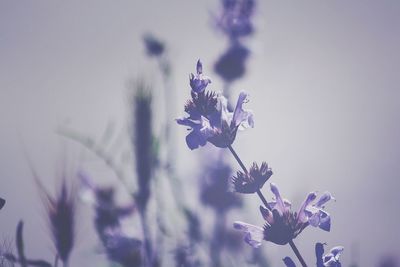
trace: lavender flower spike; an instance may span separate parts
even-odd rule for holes
[[[202,76],[202,65],[199,59],[197,63],[197,76],[191,74],[190,80],[190,84],[192,88],[191,95],[192,98],[185,104],[185,112],[189,114],[188,117],[177,119],[177,123],[188,127],[191,132],[187,135],[186,140],[188,147],[192,150],[205,145],[207,141],[221,148],[225,148],[232,144],[235,139],[236,135],[238,129],[243,129],[255,126],[252,111],[243,108],[244,104],[248,102],[248,94],[243,91],[240,94],[234,112],[229,112],[228,108],[227,99],[221,94],[210,91],[205,92],[205,88],[211,81],[207,78]]]
[[[189,75],[190,85],[194,93],[200,93],[204,91],[207,86],[207,85],[211,83],[211,79],[208,77],[203,75],[202,66],[200,59],[197,61],[196,70],[197,74],[196,75],[192,73]]]
[[[344,250],[344,247],[342,246],[337,246],[333,248],[332,248],[329,253],[323,256],[323,263],[325,267],[341,267],[341,263],[339,262],[339,258],[341,254]]]
[[[263,239],[279,245],[285,245],[294,239],[309,225],[313,223],[312,220],[316,217],[320,218],[320,214],[328,214],[320,207],[328,197],[325,193],[316,204],[312,205],[316,198],[316,193],[312,192],[308,194],[304,202],[301,206],[298,212],[293,212],[289,201],[284,199],[281,195],[278,188],[275,184],[271,183],[271,190],[275,197],[275,201],[269,202],[269,209],[260,206],[260,211],[266,222],[263,229]],[[245,237],[245,241],[254,247],[253,243],[259,245],[259,235],[254,233],[254,232],[258,233],[259,227],[241,223],[242,228],[235,225],[235,228],[246,233]],[[318,226],[324,230],[323,224],[327,217],[323,217],[318,225]],[[309,211],[312,207],[318,210],[314,213]],[[330,225],[330,218],[328,215]]]

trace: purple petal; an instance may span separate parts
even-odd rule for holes
[[[280,215],[281,215],[287,211],[286,207],[282,198],[279,191],[278,187],[273,183],[270,184],[270,185],[272,193],[275,195],[276,200],[276,204],[274,208],[274,209],[278,211]]]
[[[199,58],[196,65],[196,68],[197,74],[202,74],[203,70],[202,72],[202,63]]]
[[[253,128],[254,126],[254,120],[252,111],[247,110],[243,109],[243,104],[247,102],[247,99],[248,95],[246,92],[242,91],[239,96],[238,99],[237,104],[234,111],[233,117],[233,121],[235,125],[235,126],[239,126],[242,128]]]
[[[334,200],[334,199],[330,192],[327,191],[322,195],[321,196],[315,205],[315,206],[320,207],[321,207],[330,200]]]
[[[206,145],[206,139],[204,139],[204,137],[200,135],[195,131],[193,131],[187,135],[186,138],[186,142],[189,148],[192,150],[196,149],[202,146]]]
[[[257,248],[261,246],[261,243],[264,237],[264,232],[263,228],[246,223],[238,221],[237,221],[233,223],[233,225],[234,229],[239,230],[245,233],[244,240],[247,243],[254,248]]]
[[[293,261],[290,257],[285,257],[283,260],[286,266],[289,267],[296,267],[295,263]]]
[[[344,250],[344,247],[342,246],[337,246],[333,248],[330,251],[330,252],[334,257],[337,260],[339,260],[339,258],[341,254]]]
[[[307,196],[302,205],[298,213],[298,221],[303,223],[307,222],[308,218],[307,213],[306,215],[306,210],[312,201],[314,201],[316,197],[316,193],[314,192],[310,192]]]
[[[262,206],[260,206],[260,211],[264,219],[265,220],[271,225],[274,221],[272,212],[268,209],[267,209]]]
[[[316,243],[315,248],[316,257],[317,261],[316,263],[317,267],[324,267],[323,262],[323,260],[324,248],[322,243]]]

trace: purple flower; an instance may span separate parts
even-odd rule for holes
[[[339,258],[344,249],[344,247],[342,246],[337,246],[333,248],[332,248],[329,253],[324,255],[323,258],[323,263],[325,267],[341,267],[341,263],[339,262]]]
[[[251,194],[256,192],[262,188],[265,183],[272,175],[272,170],[268,166],[267,162],[263,162],[260,167],[254,162],[250,169],[248,173],[244,173],[240,171],[237,172],[236,176],[232,177],[232,181],[235,191],[241,193],[247,194]]]
[[[255,0],[223,0],[223,10],[221,16],[217,20],[217,27],[228,36],[232,39],[235,39],[239,37],[246,36],[252,34],[253,30],[253,26],[251,21],[251,17],[253,13],[255,5]]]
[[[207,86],[207,85],[211,83],[211,79],[208,77],[203,75],[202,64],[200,60],[200,58],[197,62],[196,69],[197,74],[190,73],[192,74],[189,75],[190,85],[191,87],[194,92],[199,93],[203,92]]]
[[[199,94],[192,92],[192,99],[188,101],[185,107],[185,111],[189,114],[189,117],[177,119],[177,123],[183,125],[188,126],[191,131],[186,138],[187,145],[192,150],[205,145],[207,141],[218,147],[224,148],[232,144],[236,136],[237,130],[252,127],[254,127],[253,112],[243,108],[243,104],[248,102],[247,99],[248,95],[246,92],[242,91],[239,96],[234,112],[228,112],[227,101],[225,97],[214,93],[204,92],[199,93]]]
[[[95,210],[96,215],[95,222],[96,229],[102,240],[104,235],[105,231],[112,229],[119,229],[120,225],[120,220],[133,214],[136,210],[136,206],[132,203],[125,206],[120,206],[115,203],[114,196],[114,189],[111,187],[100,187],[95,185],[87,174],[82,171],[78,173],[81,183],[80,198],[85,202],[93,206]]]
[[[245,232],[245,241],[253,247],[257,247],[261,245],[261,240],[263,239],[279,245],[284,245],[295,238],[309,225],[319,227],[324,230],[329,231],[326,222],[329,221],[329,227],[330,225],[330,216],[324,211],[322,209],[322,205],[332,198],[329,193],[323,194],[316,204],[312,204],[317,196],[315,192],[309,193],[300,208],[298,212],[291,211],[291,203],[287,200],[282,198],[276,185],[271,182],[271,191],[275,196],[275,200],[269,203],[269,208],[260,207],[261,213],[266,222],[263,228],[256,226],[241,222],[234,222],[234,228]],[[320,217],[322,210],[324,213],[324,219],[317,222],[313,221],[315,217]]]
[[[197,76],[191,75],[190,83],[192,88],[191,95],[192,98],[185,103],[185,111],[190,116],[178,119],[176,123],[189,127],[190,132],[186,138],[186,142],[189,148],[193,150],[202,146],[209,142],[218,147],[224,148],[232,144],[236,136],[236,130],[254,127],[253,113],[243,108],[243,104],[248,102],[248,94],[243,91],[240,93],[234,112],[228,111],[227,99],[223,95],[212,92],[205,92],[205,88],[210,81],[209,79],[202,76],[202,66],[200,60],[197,63]]]

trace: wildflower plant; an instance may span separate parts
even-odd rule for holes
[[[46,191],[41,183],[39,183],[45,208],[47,212],[49,225],[51,230],[53,242],[57,253],[57,258],[61,260],[64,266],[68,266],[69,257],[73,248],[75,241],[75,228],[76,206],[76,200],[75,195],[67,186],[65,180],[63,180],[58,194],[54,197],[52,196]]]
[[[248,194],[256,193],[264,204],[259,208],[265,223],[263,227],[237,221],[232,224],[234,228],[244,233],[244,241],[254,248],[260,247],[263,240],[280,245],[289,244],[299,261],[303,267],[307,265],[293,240],[308,226],[316,227],[329,232],[331,227],[331,217],[325,210],[325,204],[334,198],[329,192],[325,192],[317,200],[317,192],[309,192],[297,212],[292,210],[290,201],[283,198],[276,184],[270,182],[270,188],[274,198],[269,202],[261,191],[265,183],[269,180],[273,173],[265,161],[260,166],[255,162],[248,170],[232,146],[238,129],[254,128],[254,116],[252,112],[244,108],[244,104],[248,102],[248,93],[241,91],[234,112],[229,112],[227,100],[221,93],[206,90],[207,86],[211,83],[211,79],[203,75],[203,68],[200,60],[196,64],[197,75],[190,75],[189,83],[191,88],[191,98],[185,105],[184,109],[188,116],[183,118],[177,119],[177,123],[188,127],[189,133],[186,137],[187,146],[192,150],[204,146],[208,143],[220,148],[228,148],[242,169],[232,177],[233,188],[237,193]],[[344,247],[336,247],[319,260],[323,265],[336,267],[341,266],[339,262],[339,256]],[[295,266],[293,261],[288,257],[283,260],[287,266]]]

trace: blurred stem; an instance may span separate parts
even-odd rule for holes
[[[307,267],[307,266],[299,251],[292,240],[289,243],[289,244],[303,267]],[[236,152],[235,151],[231,145],[228,146],[228,147],[230,151],[233,155],[245,173],[248,174],[248,171]],[[257,190],[257,194],[263,203],[267,208],[271,210],[271,208],[267,202],[264,196],[260,190]]]
[[[58,254],[56,254],[54,263],[54,267],[58,267],[58,264],[59,258]]]
[[[293,241],[292,239],[289,243],[289,244],[303,267],[307,267],[307,265],[301,255],[299,251]]]
[[[212,264],[213,267],[217,267],[221,266],[221,248],[222,250],[221,242],[225,242],[225,236],[226,216],[226,212],[219,212],[217,211],[215,215],[215,220],[213,237],[214,237],[211,241],[210,249],[210,253]]]
[[[150,233],[148,227],[145,211],[143,210],[144,211],[139,211],[139,216],[142,227],[144,243],[145,255],[145,265],[143,266],[151,266],[153,265],[152,260],[152,251],[151,244]]]

